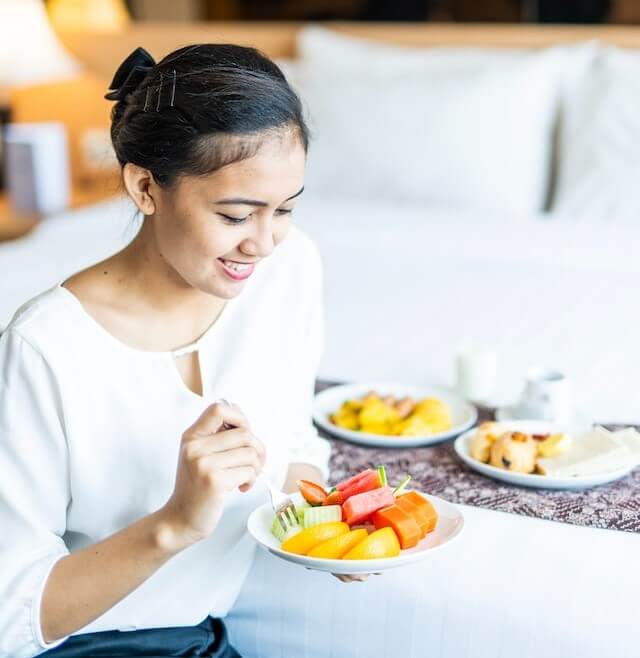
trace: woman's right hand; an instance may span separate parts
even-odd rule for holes
[[[183,547],[207,537],[212,533],[222,514],[225,499],[229,493],[237,488],[245,492],[253,485],[264,464],[265,458],[264,444],[252,434],[248,421],[237,406],[216,402],[208,407],[191,427],[186,430],[182,437],[174,492],[162,510],[174,540]],[[223,427],[225,423],[234,427],[230,430]]]

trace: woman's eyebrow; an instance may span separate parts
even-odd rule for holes
[[[232,198],[230,199],[223,199],[215,202],[215,204],[241,204],[262,207],[269,205],[267,202],[243,198]],[[300,195],[304,190],[304,185],[297,193],[290,197],[284,201],[288,201]]]

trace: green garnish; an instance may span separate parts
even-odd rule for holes
[[[411,475],[408,474],[394,490],[392,495],[396,496],[400,495],[404,490],[412,478]]]

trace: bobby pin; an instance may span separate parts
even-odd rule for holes
[[[173,76],[172,89],[171,96],[170,107],[174,107],[175,94],[176,86],[176,76],[177,78],[176,70],[172,71]]]
[[[161,72],[160,77],[160,82],[159,86],[157,103],[156,108],[156,112],[159,112],[162,92],[163,80],[163,75]]]

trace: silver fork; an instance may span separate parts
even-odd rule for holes
[[[265,483],[269,491],[271,504],[275,515],[285,533],[290,529],[300,525],[297,517],[295,505],[289,496],[284,492],[280,490],[271,483],[263,473],[258,476]],[[224,422],[223,429],[235,429],[234,425]],[[220,398],[218,401],[231,406],[227,400]]]
[[[259,475],[268,487],[272,506],[275,515],[285,533],[292,528],[301,526],[297,517],[295,505],[289,496],[271,484],[263,474]]]

